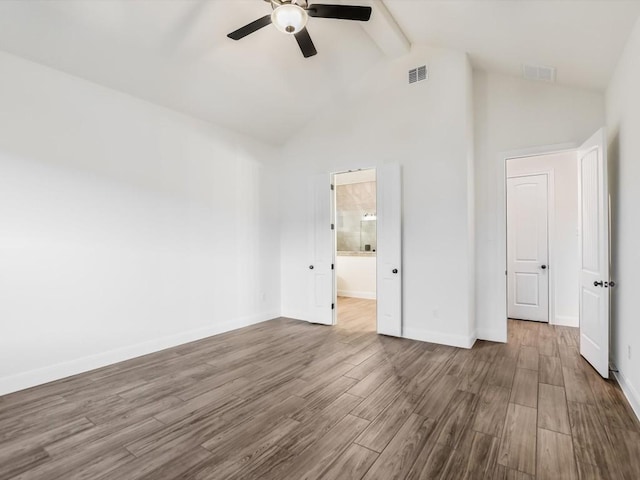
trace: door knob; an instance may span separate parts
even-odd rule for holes
[[[393,274],[397,274],[398,273],[398,269],[394,268],[392,271]]]
[[[309,268],[311,270],[315,269],[314,268],[314,265],[309,265],[308,269]]]
[[[593,285],[597,287],[598,286],[602,287],[604,284],[604,282],[602,281],[594,281]]]
[[[547,270],[547,265],[543,265],[545,264],[541,265],[541,269],[545,270],[546,268]]]

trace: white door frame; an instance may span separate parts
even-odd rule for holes
[[[553,325],[555,322],[555,287],[556,281],[554,264],[555,264],[554,250],[555,240],[555,178],[553,169],[543,169],[525,173],[508,176],[505,178],[521,178],[539,175],[546,175],[547,179],[547,263],[548,288],[547,296],[548,300],[548,324]],[[543,155],[535,155],[519,158],[529,158]],[[507,289],[508,287],[508,278],[507,280]],[[507,292],[507,301],[508,299],[508,290]]]
[[[498,240],[497,247],[503,262],[502,267],[499,272],[500,276],[498,280],[502,297],[502,301],[500,302],[499,313],[504,319],[502,330],[497,341],[507,342],[508,297],[507,272],[507,212],[506,208],[507,204],[506,192],[507,188],[507,166],[506,162],[510,159],[522,158],[575,151],[581,146],[577,143],[566,143],[526,148],[522,149],[500,152],[497,159],[498,191],[499,200],[497,205],[499,222],[497,222],[498,230]],[[551,278],[550,280],[550,290],[551,288]]]

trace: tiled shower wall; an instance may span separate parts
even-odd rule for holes
[[[336,190],[337,251],[363,251],[365,243],[371,245],[371,250],[376,250],[375,221],[361,221],[365,214],[371,215],[376,214],[376,183],[372,181],[342,185],[337,185]]]

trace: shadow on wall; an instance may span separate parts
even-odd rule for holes
[[[619,170],[620,134],[619,130],[611,134],[607,152],[608,156],[608,177],[610,201],[609,205],[610,213],[609,219],[610,225],[610,278],[615,280],[616,276],[618,261],[619,227],[618,216],[620,172]],[[616,345],[617,333],[617,328],[619,323],[617,314],[618,308],[618,295],[616,295],[616,289],[611,289],[610,314],[610,359],[618,358],[618,352],[622,351],[622,346]]]

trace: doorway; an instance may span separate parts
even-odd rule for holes
[[[376,200],[376,222],[375,251],[372,243],[362,242],[362,248],[366,253],[366,244],[370,245],[369,253],[375,253],[375,300],[371,299],[376,308],[375,321],[377,334],[402,337],[402,199],[401,166],[396,163],[389,163],[371,169],[375,174]],[[335,175],[355,172],[343,171],[338,173],[317,174],[310,178],[309,188],[308,245],[310,261],[307,265],[309,274],[307,286],[308,310],[302,317],[313,323],[328,325],[336,325],[337,295],[336,265],[337,251],[336,244]],[[372,221],[370,214],[367,221]]]
[[[576,149],[562,152],[507,159],[506,173],[507,293],[507,313],[509,319],[535,321],[556,325],[579,327],[579,228],[578,166]]]
[[[558,220],[558,197],[570,193],[558,187],[558,170],[553,169],[553,174],[540,170],[539,166],[525,174],[536,175],[547,173],[556,180],[554,187],[549,187],[549,192],[557,197],[555,201],[549,201],[548,234],[548,257],[547,272],[549,276],[549,324],[561,325],[562,316],[558,312],[559,300],[577,301],[578,311],[574,332],[579,338],[578,345],[579,353],[604,379],[609,377],[610,300],[611,290],[617,283],[611,278],[609,242],[609,193],[606,131],[602,127],[581,145],[562,149],[542,151],[537,149],[527,154],[517,153],[502,156],[505,194],[504,212],[504,239],[508,240],[508,217],[509,201],[507,194],[509,168],[515,161],[537,160],[553,154],[568,154],[575,167],[571,175],[577,179],[577,194],[567,195],[573,205],[577,202],[577,226],[575,233],[577,244],[567,241],[573,252],[564,256],[559,254],[558,229],[565,224]],[[570,274],[578,276],[576,296],[574,281],[571,285],[571,293],[560,296],[556,285],[561,259],[574,261],[577,257],[577,269],[571,269]],[[506,341],[509,321],[509,270],[505,267],[505,324],[504,337]],[[504,251],[507,268],[509,262],[509,252],[505,241]],[[550,219],[555,214],[555,220]]]
[[[349,330],[366,331],[377,331],[376,309],[377,289],[377,185],[375,168],[359,170],[337,173],[333,175],[332,183],[335,197],[334,202],[333,221],[335,233],[334,269],[336,292],[336,307],[334,315],[334,324]]]

